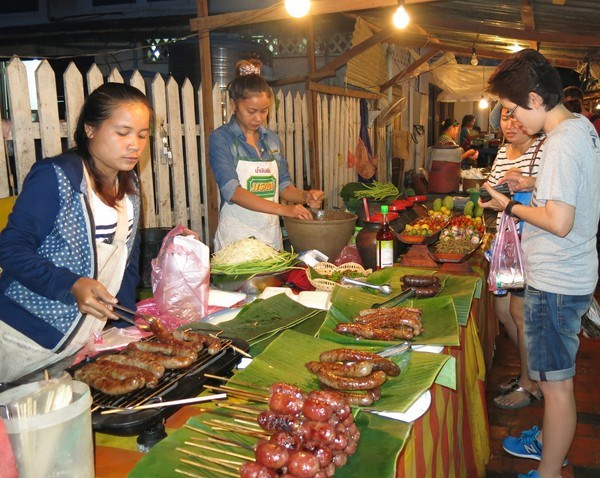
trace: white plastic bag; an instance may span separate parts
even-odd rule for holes
[[[157,258],[152,260],[152,271],[151,276],[154,299],[161,312],[178,316],[186,322],[196,321],[207,315],[210,275],[210,252],[208,247],[200,241],[194,232],[179,225],[169,232],[165,237]]]
[[[495,291],[501,289],[516,289],[525,287],[525,275],[523,261],[523,255],[515,221],[504,212],[501,218],[491,255],[491,262],[490,271],[488,277],[488,283],[490,291]]]

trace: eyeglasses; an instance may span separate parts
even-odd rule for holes
[[[508,118],[506,119],[516,119],[515,117],[515,113],[517,109],[520,106],[517,104],[515,104],[515,106],[506,112],[505,116]]]

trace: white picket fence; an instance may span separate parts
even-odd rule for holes
[[[206,218],[208,157],[204,147],[203,107],[200,94],[187,79],[180,86],[171,76],[166,81],[158,74],[147,84],[137,70],[128,81],[149,96],[156,115],[155,131],[150,146],[143,154],[138,169],[141,182],[144,228],[171,227],[180,223],[186,225],[206,239],[209,235]],[[0,197],[6,197],[19,190],[32,164],[43,157],[56,155],[73,145],[73,136],[79,112],[86,95],[105,81],[124,82],[120,72],[116,68],[105,78],[96,64],[86,72],[87,93],[84,89],[83,75],[72,62],[64,74],[65,118],[60,120],[55,74],[47,60],[41,62],[35,73],[38,103],[37,120],[33,120],[25,65],[15,56],[7,66],[8,103],[10,134],[8,139],[0,143]],[[347,167],[347,152],[355,149],[360,127],[359,99],[320,94],[317,105],[320,167],[322,184],[309,186],[324,189],[326,207],[341,207],[340,188],[347,182],[356,180],[355,170]],[[310,178],[308,143],[307,99],[305,94],[277,91],[269,118],[269,127],[279,134],[293,181],[299,189],[304,186],[305,178]],[[229,105],[220,89],[216,86],[213,91],[214,128],[230,117]],[[12,169],[16,175],[16,184],[12,184]],[[9,148],[14,158],[9,159]]]

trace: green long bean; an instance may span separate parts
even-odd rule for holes
[[[361,199],[365,197],[377,200],[392,199],[396,198],[401,194],[396,186],[389,182],[385,183],[381,183],[374,180],[372,184],[364,184],[365,188],[366,189],[362,189],[354,191],[354,197]]]

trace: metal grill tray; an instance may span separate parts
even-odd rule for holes
[[[226,345],[231,343],[245,352],[249,349],[248,343],[240,339],[223,339],[224,348],[215,355],[209,355],[206,348],[198,354],[198,359],[191,365],[185,369],[167,370],[155,389],[143,388],[127,394],[116,396],[107,395],[92,388],[92,426],[95,431],[105,433],[122,436],[138,435],[152,428],[177,411],[182,406],[173,406],[113,414],[104,415],[100,413],[103,409],[115,407],[126,407],[194,397],[198,395],[209,381],[203,374],[226,375],[240,362],[242,355],[234,349]],[[88,363],[93,362],[101,355],[80,362],[68,370],[72,375],[78,369]]]

